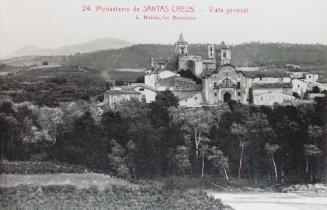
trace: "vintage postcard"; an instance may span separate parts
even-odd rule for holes
[[[0,209],[41,209],[180,210],[184,209],[211,210],[320,210],[327,208],[327,0],[89,0],[0,0]]]

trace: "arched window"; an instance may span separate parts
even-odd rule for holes
[[[221,82],[222,87],[231,87],[233,84],[231,80],[227,78],[225,79]]]

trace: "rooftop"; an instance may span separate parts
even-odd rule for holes
[[[104,93],[111,95],[118,95],[122,94],[126,95],[131,94],[140,94],[140,93],[134,90],[127,90],[121,89],[123,90],[108,90]]]
[[[196,82],[195,82],[191,79],[183,77],[178,76],[175,76],[171,77],[159,80],[158,83],[161,86],[166,86],[173,87],[179,85],[196,85]]]
[[[253,83],[253,89],[271,89],[288,88],[292,88],[292,83]]]
[[[285,71],[286,70],[280,69],[260,69],[262,70],[248,71],[237,71],[241,73],[246,77],[249,78],[255,78],[272,77],[277,78],[286,77],[290,77],[290,74]]]
[[[138,84],[134,84],[123,86],[119,86],[119,88],[121,88],[123,90],[132,90],[137,87],[142,87],[146,89],[153,90],[151,91],[156,91],[155,89],[149,86],[144,84],[145,83],[136,83]]]

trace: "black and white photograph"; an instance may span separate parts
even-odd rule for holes
[[[80,210],[85,209],[138,210],[327,210],[327,0],[101,0],[0,0],[0,209],[47,209]]]

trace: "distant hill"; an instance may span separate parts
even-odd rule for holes
[[[23,56],[21,57],[17,57],[0,60],[0,64],[5,64],[7,65],[19,67],[28,66],[38,65],[39,66],[46,62],[50,65],[55,66],[60,66],[66,64],[69,60],[69,56]]]
[[[15,52],[8,56],[9,57],[14,57],[29,56],[34,55],[41,56],[64,55],[69,55],[77,53],[82,53],[108,49],[116,49],[131,46],[132,44],[133,43],[129,42],[123,40],[111,38],[101,38],[88,42],[79,44],[63,46],[58,48],[47,49],[43,49],[38,47],[34,45],[31,45],[25,46],[15,51]]]
[[[273,43],[269,44],[263,43],[247,43],[233,46],[231,47],[232,51],[232,63],[237,66],[283,66],[286,64],[290,63],[302,66],[317,65],[327,65],[327,45],[307,45],[293,44]],[[106,50],[90,53],[78,54],[70,57],[69,62],[73,64],[91,67],[104,70],[113,70],[119,68],[143,68],[147,67],[151,56],[158,57],[174,57],[174,45],[168,45],[140,44],[121,49],[113,50]],[[207,54],[207,45],[201,44],[194,44],[189,46],[190,55],[191,54],[201,55],[206,58]]]
[[[103,50],[86,53],[80,53],[70,56],[32,57],[28,57],[9,59],[0,62],[10,65],[23,64],[23,60],[30,63],[35,62],[40,62],[48,59],[51,66],[51,62],[82,66],[91,69],[101,71],[103,75],[106,75],[115,79],[129,76],[127,71],[122,72],[118,69],[131,69],[131,73],[135,69],[141,69],[149,66],[150,56],[159,57],[170,57],[169,67],[173,70],[176,65],[176,58],[174,52],[175,45],[143,44],[137,44],[126,48]],[[232,52],[232,63],[236,66],[255,66],[282,67],[287,64],[301,65],[304,69],[321,74],[327,78],[327,45],[313,45],[278,43],[254,43],[249,43],[231,46]],[[202,55],[205,59],[207,55],[207,45],[203,44],[193,44],[189,46],[189,54]],[[142,75],[142,73],[134,73],[129,74],[133,77]]]
[[[232,52],[232,63],[236,66],[266,66],[274,68],[279,67],[283,67],[287,64],[292,64],[299,65],[308,70],[322,74],[325,74],[327,79],[327,45],[308,45],[298,44],[276,43],[247,43],[245,44],[231,46]],[[69,63],[75,65],[79,65],[104,71],[108,74],[118,78],[116,70],[129,68],[134,69],[145,68],[149,66],[150,58],[151,56],[158,57],[170,57],[170,68],[173,69],[176,62],[176,58],[174,54],[174,45],[141,44],[121,49],[113,50],[105,50],[91,53],[79,54],[69,57]],[[193,44],[189,46],[189,54],[202,55],[205,59],[207,56],[207,45],[203,44]]]
[[[5,64],[0,64],[0,76],[1,74],[1,73],[14,72],[22,69],[19,67],[9,65]]]

